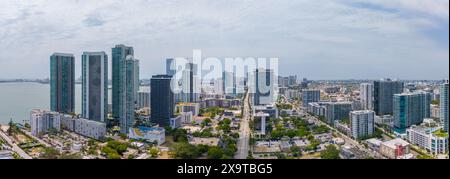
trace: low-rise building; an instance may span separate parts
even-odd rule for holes
[[[200,102],[200,108],[220,107],[223,108],[237,107],[241,106],[241,101],[238,99],[234,99],[216,98],[208,98],[210,99],[206,99]]]
[[[48,132],[53,129],[53,130],[60,131],[61,127],[61,121],[62,115],[56,112],[54,112],[43,110],[36,109],[31,111],[30,115],[31,133],[33,136],[40,137]]]
[[[410,144],[402,139],[398,138],[392,140],[381,143],[380,148],[380,153],[386,157],[390,159],[399,159],[406,155],[410,154]]]
[[[281,152],[280,145],[280,141],[258,141],[253,147],[253,153],[256,154],[270,154],[277,153]]]
[[[327,103],[319,102],[312,102],[314,103],[309,103],[308,106],[308,111],[307,109],[308,113],[309,113],[315,116],[324,116],[326,115],[325,111],[326,113],[326,108],[325,104]]]
[[[95,121],[81,118],[76,118],[69,115],[64,115],[61,119],[61,124],[62,128],[69,131],[74,132],[80,135],[88,137],[95,139],[100,139],[105,136],[107,131],[105,123]]]
[[[160,127],[141,127],[143,126],[136,128],[131,128],[130,127],[128,136],[133,139],[140,140],[144,140],[148,142],[155,142],[159,145],[161,145],[165,143],[165,129]]]
[[[356,159],[356,158],[355,154],[350,150],[353,149],[349,146],[343,146],[341,149],[340,153],[340,157],[344,159]]]
[[[176,129],[182,126],[182,119],[181,115],[179,115],[170,119],[170,126],[172,129]]]
[[[192,124],[193,118],[194,116],[192,112],[190,111],[188,112],[182,112],[180,115],[181,119],[181,123],[184,124]]]
[[[273,105],[262,105],[258,106],[253,106],[253,112],[254,114],[262,112],[263,113],[269,114],[271,118],[279,118],[279,112],[277,108]]]
[[[256,133],[262,135],[266,135],[266,132],[267,124],[269,121],[269,119],[270,115],[266,113],[260,112],[254,115],[254,126]]]
[[[373,150],[373,151],[377,151],[378,152],[380,150],[381,144],[384,142],[380,140],[375,138],[373,138],[371,139],[366,140],[366,142],[369,148]]]
[[[215,146],[219,146],[220,139],[218,138],[201,138],[196,137],[192,138],[189,142],[189,144],[196,145],[205,145],[213,147]]]
[[[417,126],[414,125],[407,129],[406,132],[407,136],[407,140],[413,144],[423,148],[425,149],[429,152],[435,155],[440,154],[444,154],[449,151],[448,150],[448,134],[443,131],[442,131],[440,127],[426,127],[425,125]]]
[[[335,124],[334,125],[336,129],[346,135],[351,137],[352,136],[352,132],[348,124],[346,124],[340,121],[335,121]]]
[[[180,103],[179,102],[178,107],[181,113],[193,112],[192,113],[193,116],[197,116],[199,115],[200,107],[200,103]]]

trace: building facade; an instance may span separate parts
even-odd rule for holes
[[[47,111],[43,110],[32,110],[30,114],[30,115],[31,134],[34,136],[39,137],[46,134],[51,130],[60,131],[61,129],[61,121],[62,115],[56,112]]]
[[[125,119],[123,119],[126,114],[130,112],[125,109],[130,108],[126,106],[126,91],[127,87],[126,86],[127,76],[126,72],[127,68],[126,69],[127,63],[127,57],[134,56],[134,51],[133,47],[129,47],[124,45],[116,45],[112,50],[112,115],[116,122],[122,125]],[[128,131],[128,127],[120,130],[124,132]]]
[[[106,125],[106,123],[82,118],[73,117],[68,115],[64,115],[61,119],[61,128],[78,134],[87,137],[99,140],[103,138],[106,134],[107,130]]]
[[[369,137],[373,135],[374,133],[374,123],[375,113],[372,111],[368,110],[365,110],[361,111],[354,111],[350,112],[350,125],[352,137],[356,139],[361,139]]]
[[[364,110],[373,110],[373,84],[368,83],[364,83],[360,85],[360,94],[361,108]]]
[[[151,82],[151,120],[155,123],[159,124],[162,127],[170,127],[170,119],[174,117],[175,107],[174,93],[171,88],[171,81],[172,77],[167,75],[157,75],[152,77]]]
[[[395,94],[399,94],[403,93],[404,89],[404,83],[399,81],[393,81],[389,79],[385,80],[375,81],[373,87],[374,85],[374,111],[375,111],[377,115],[392,115],[394,110],[393,103],[393,98]]]
[[[393,106],[394,104],[394,125],[396,133],[405,133],[405,129],[413,125],[418,125],[422,123],[424,119],[430,117],[430,113],[431,95],[425,92],[415,92],[413,93],[406,93],[398,94],[394,95]]]
[[[303,107],[307,107],[309,103],[318,102],[320,101],[320,90],[316,90],[307,89],[303,90],[302,91],[302,95]]]
[[[128,136],[133,139],[140,140],[145,140],[148,142],[155,142],[159,145],[163,145],[161,144],[165,143],[165,130],[164,128],[156,127],[148,128],[150,127],[140,127],[136,128],[130,128],[129,131]]]
[[[416,126],[414,125],[407,129],[406,132],[407,140],[413,144],[426,149],[429,152],[435,155],[440,154],[444,154],[449,151],[448,150],[448,134],[443,133],[440,135],[436,132],[439,132],[440,128],[432,127],[420,126]]]
[[[64,113],[70,113],[75,112],[75,59],[72,54],[54,53],[50,58],[50,86],[51,90],[50,95],[50,107],[52,111]]]
[[[253,72],[252,77],[253,81],[249,84],[251,84],[251,91],[253,94],[253,104],[256,105],[269,105],[274,103],[278,97],[278,78],[275,78],[274,71],[270,69],[257,69]]]
[[[352,111],[352,102],[330,102],[326,104],[326,108],[325,115],[326,120],[329,125],[334,125],[335,121],[339,121],[344,119],[348,119],[351,111]]]
[[[449,132],[449,82],[447,79],[440,87],[440,109],[441,107],[440,114],[440,118],[441,120],[444,124],[444,130],[447,132]]]
[[[82,116],[87,119],[100,122],[106,122],[108,113],[108,57],[105,52],[84,52],[82,56]]]
[[[150,106],[151,96],[150,92],[144,91],[139,91],[138,94],[137,103],[138,103],[137,107],[138,109],[149,108]]]

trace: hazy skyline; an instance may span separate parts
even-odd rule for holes
[[[173,57],[192,57],[192,49],[201,49],[204,57],[279,57],[281,75],[293,74],[311,79],[377,79],[387,77],[405,79],[443,79],[449,76],[449,0],[443,0],[202,0],[191,1],[181,0],[135,0],[131,1],[119,0],[98,0],[94,1],[82,0],[36,0],[32,1],[16,0],[3,0],[0,10],[0,78],[47,78],[49,73],[49,57],[53,52],[74,53],[76,60],[78,78],[81,74],[81,55],[83,51],[105,51],[111,61],[111,48],[118,44],[124,44],[135,48],[135,56],[141,63],[141,78],[150,78],[153,74],[165,73],[165,59]]]

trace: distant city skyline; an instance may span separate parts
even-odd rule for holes
[[[136,59],[140,59],[141,79],[150,79],[152,75],[165,73],[166,58],[183,57],[191,57],[193,49],[201,49],[204,53],[204,57],[279,57],[280,75],[285,76],[292,74],[314,80],[363,79],[397,78],[403,80],[436,80],[447,79],[449,75],[449,2],[445,0],[432,0],[424,2],[419,0],[367,0],[293,1],[284,0],[246,1],[205,0],[193,2],[179,1],[95,1],[80,0],[56,1],[21,1],[5,0],[0,7],[0,39],[0,79],[25,78],[48,78],[50,69],[48,56],[56,52],[75,54],[75,78],[81,77],[81,56],[84,51],[104,51],[111,57],[111,48],[118,44],[122,44],[134,47]]]

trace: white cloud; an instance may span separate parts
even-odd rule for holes
[[[247,56],[280,57],[282,68],[286,68],[285,72],[293,73],[312,78],[375,78],[389,76],[404,78],[440,78],[448,74],[448,48],[444,48],[421,31],[441,26],[441,19],[448,18],[448,1],[434,0],[397,0],[365,1],[355,0],[351,2],[363,2],[396,10],[391,12],[351,6],[348,1],[302,0],[200,0],[195,1],[175,0],[170,1],[156,0],[93,0],[39,0],[29,1],[3,0],[0,9],[0,77],[46,77],[48,73],[48,57],[53,52],[70,52],[79,57],[83,51],[101,50],[110,53],[110,48],[116,44],[123,43],[134,46],[137,58],[141,59],[143,77],[162,72],[165,58],[176,56],[190,56],[193,48],[201,48],[207,56]],[[401,68],[407,59],[410,69],[422,70],[424,74],[411,73],[407,70],[398,72],[397,68]],[[371,66],[379,69],[367,74],[357,69]],[[334,74],[333,65],[338,68],[343,68],[341,74]],[[429,60],[434,60],[426,70],[422,64]],[[25,69],[19,73],[16,69]]]

